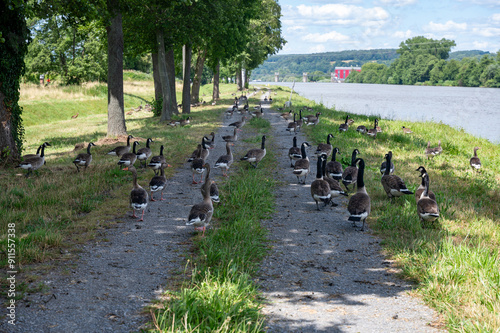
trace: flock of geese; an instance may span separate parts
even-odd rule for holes
[[[315,202],[317,209],[321,209],[319,204],[337,206],[333,201],[334,197],[347,196],[351,187],[357,191],[349,198],[347,209],[350,215],[348,219],[356,228],[356,222],[362,222],[361,230],[363,230],[371,209],[370,197],[366,190],[364,179],[365,161],[357,156],[361,152],[357,149],[353,149],[350,165],[344,169],[336,157],[340,148],[332,146],[333,134],[327,134],[326,143],[320,143],[315,151],[317,158],[317,168],[316,177],[311,184],[311,195]],[[137,218],[136,211],[142,211],[139,221],[143,220],[145,210],[149,201],[155,201],[154,193],[160,191],[160,202],[167,182],[164,169],[170,166],[163,155],[164,146],[160,146],[160,154],[153,157],[150,145],[153,141],[150,137],[146,141],[146,147],[138,149],[139,141],[130,142],[134,137],[130,134],[127,138],[127,144],[113,148],[107,154],[119,157],[118,165],[133,174],[133,187],[130,193],[130,205],[133,211],[132,217]],[[203,183],[201,190],[203,200],[191,208],[186,225],[193,225],[196,230],[202,230],[204,235],[206,228],[210,223],[214,210],[213,202],[219,201],[217,184],[210,178],[211,166],[205,161],[209,155],[209,150],[215,148],[215,135],[213,131],[210,136],[203,136],[201,142],[188,160],[191,164],[193,184]],[[414,194],[407,188],[404,181],[394,173],[393,155],[389,150],[380,168],[382,185],[389,198],[415,194],[418,215],[422,221],[431,222],[439,218],[439,209],[435,195],[429,188],[430,182],[426,169],[422,166],[417,169],[422,179],[421,184]],[[232,116],[235,111],[242,115],[241,119],[228,125],[234,128],[232,133],[221,137],[226,144],[226,152],[217,159],[213,167],[221,169],[223,177],[228,177],[228,171],[234,160],[231,147],[238,141],[238,134],[246,123],[247,113],[252,117],[261,117],[265,114],[260,103],[254,112],[248,112],[248,100],[243,107],[239,107],[237,102],[225,115]],[[291,166],[299,184],[305,184],[310,170],[310,162],[305,149],[312,146],[307,142],[303,142],[298,148],[296,134],[288,153]],[[282,113],[281,117],[287,121],[293,116],[293,120],[288,123],[286,130],[297,133],[302,126],[317,125],[320,118],[320,111],[303,117],[301,108],[298,120],[292,111]],[[18,167],[27,170],[26,177],[45,164],[45,148],[52,146],[45,141],[38,149],[36,154],[25,155]],[[260,148],[250,149],[240,160],[249,162],[255,169],[266,154],[266,136],[262,135]],[[138,160],[142,168],[150,167],[155,172],[149,184],[150,195],[137,181],[137,170],[133,164]],[[80,167],[88,168],[92,161],[91,147],[97,146],[91,142],[87,145],[87,152],[78,154],[72,162],[80,173]],[[364,126],[358,126],[356,131],[374,137],[381,131],[376,118],[373,128],[368,129]],[[428,160],[444,152],[439,140],[438,147],[431,148],[429,141],[425,152]],[[477,154],[478,147],[474,147],[474,155],[469,162],[473,170],[479,170],[482,164]],[[345,121],[339,125],[339,132],[346,132],[354,121],[347,115]],[[412,134],[411,129],[402,126],[403,133]],[[194,179],[196,174],[200,176],[199,180]],[[340,182],[344,185],[345,190],[341,187]],[[330,154],[331,160],[327,161]]]

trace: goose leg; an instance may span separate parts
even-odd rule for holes
[[[142,214],[140,219],[137,221],[143,221],[144,211],[145,210],[142,210]]]
[[[150,194],[151,192],[151,199],[149,200],[153,201],[156,201],[153,196],[153,192],[151,190]]]

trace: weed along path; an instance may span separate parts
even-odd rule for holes
[[[296,176],[292,174],[288,153],[293,137],[286,129],[286,122],[279,115],[271,110],[265,115],[272,125],[278,166],[276,177],[282,184],[276,191],[276,212],[272,219],[263,222],[268,229],[272,247],[271,253],[262,263],[258,281],[266,301],[263,311],[267,318],[266,328],[268,332],[438,332],[432,326],[438,319],[437,315],[419,300],[408,295],[412,286],[408,282],[398,279],[390,262],[382,256],[379,240],[371,235],[368,228],[363,232],[353,228],[352,223],[347,221],[347,197],[333,198],[338,207],[328,207],[318,212],[310,191],[310,184],[315,179],[317,158],[313,155],[317,145],[312,143],[307,152],[311,162],[311,170],[305,185],[298,185]],[[297,136],[299,145],[307,139],[299,132]],[[341,151],[344,155],[350,152]]]

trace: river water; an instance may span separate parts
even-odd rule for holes
[[[300,95],[323,105],[356,114],[371,115],[377,115],[381,118],[414,121],[424,121],[441,122],[479,137],[485,138],[494,143],[500,143],[500,88],[475,88],[453,87],[419,86],[337,83],[310,83],[296,82],[293,89]],[[265,84],[292,87],[292,82],[251,82],[260,85]]]

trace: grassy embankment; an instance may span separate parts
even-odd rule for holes
[[[402,271],[402,276],[417,283],[416,292],[432,307],[442,314],[443,323],[450,331],[465,332],[498,332],[500,327],[500,163],[499,146],[443,124],[381,120],[379,124],[383,130],[375,139],[356,133],[356,127],[361,124],[373,129],[374,116],[351,115],[355,122],[346,133],[339,133],[338,125],[344,122],[347,113],[326,108],[294,95],[293,102],[298,109],[304,105],[314,106],[314,112],[322,111],[321,120],[316,128],[306,127],[305,132],[313,143],[325,142],[329,132],[334,135],[333,145],[339,147],[344,167],[348,165],[353,149],[358,148],[367,165],[366,186],[372,200],[372,213],[368,219],[371,229],[382,238],[385,251],[395,260]],[[415,197],[411,195],[389,201],[381,184],[380,164],[384,161],[384,155],[390,150],[394,153],[395,174],[400,176],[412,190],[416,189],[420,183],[419,173],[415,171],[420,165],[424,165],[430,176],[430,187],[436,194],[441,213],[438,226],[434,228],[423,228],[417,215]],[[423,152],[429,140],[435,148],[439,139],[442,143],[443,154],[428,161]],[[475,146],[481,147],[478,153],[483,165],[481,173],[473,173],[469,163]],[[289,96],[280,94],[273,102],[275,106],[284,104]],[[401,126],[410,127],[415,133],[404,135]]]

